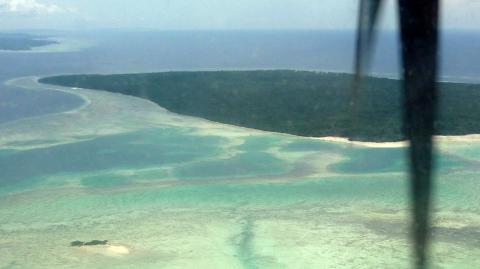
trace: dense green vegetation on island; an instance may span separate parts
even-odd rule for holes
[[[362,141],[393,141],[402,140],[401,129],[401,103],[400,84],[398,80],[371,77],[364,80],[363,86],[358,95],[356,112],[354,116],[350,108],[352,75],[347,74],[281,70],[263,71],[253,71],[172,72],[114,75],[73,75],[44,78],[40,82],[64,86],[97,89],[126,94],[145,98],[153,101],[173,112],[200,117],[219,122],[259,129],[305,136],[340,136]],[[440,83],[439,119],[436,123],[436,134],[441,135],[461,135],[475,133],[480,133],[480,85],[455,83]]]
[[[0,50],[10,50],[15,51],[30,50],[34,48],[53,44],[57,44],[58,42],[31,35],[26,34],[8,33],[0,33]]]

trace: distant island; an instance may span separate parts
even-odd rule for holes
[[[51,40],[46,39],[42,37],[27,34],[15,33],[0,33],[0,50],[21,51],[26,51],[31,50],[36,47],[46,46],[47,45],[57,44],[58,42]]]
[[[208,119],[213,121],[268,131],[279,132],[303,136],[319,137],[330,136],[345,137],[358,141],[382,142],[403,140],[401,129],[401,112],[402,96],[400,90],[400,81],[392,79],[370,77],[365,79],[356,101],[357,105],[356,113],[352,113],[350,105],[352,74],[281,70],[259,70],[255,71],[163,72],[157,73],[108,75],[71,75],[43,78],[39,82],[63,86],[103,90],[146,98],[173,112]],[[439,83],[440,91],[439,118],[435,124],[437,135],[462,135],[480,133],[480,85],[456,83]]]

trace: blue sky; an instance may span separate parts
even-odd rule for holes
[[[221,29],[351,29],[355,27],[358,0],[175,0],[22,0],[0,0],[0,15],[2,19],[0,29],[11,30],[26,28],[56,29],[60,30],[67,29],[127,28],[137,28],[171,30]],[[480,25],[480,9],[480,1],[474,0],[443,0],[442,24],[444,28],[463,29],[478,29]],[[387,7],[384,13],[382,24],[383,28],[393,28],[396,21],[394,0],[387,0]]]

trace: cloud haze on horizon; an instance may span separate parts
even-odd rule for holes
[[[220,0],[139,0],[131,1],[105,0],[0,0],[0,15],[2,19],[0,29],[5,30],[30,29],[42,29],[71,30],[113,28],[176,30],[236,29],[355,29],[358,4],[357,0],[347,0],[343,1],[333,0],[238,0],[234,1]],[[442,15],[442,26],[447,29],[479,29],[480,21],[480,1],[470,0],[443,0]],[[387,7],[383,15],[382,26],[387,29],[395,28],[396,22],[395,1],[387,0]]]

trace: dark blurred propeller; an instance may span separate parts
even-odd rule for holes
[[[412,209],[412,233],[414,245],[415,267],[419,269],[427,268],[428,248],[429,244],[433,160],[433,147],[434,121],[436,117],[437,95],[436,81],[437,77],[438,55],[438,36],[439,4],[438,0],[427,0],[423,1],[409,0],[398,0],[402,69],[404,105],[403,110],[403,129],[405,137],[410,141],[409,153]],[[376,24],[382,0],[360,0],[355,65],[355,78],[352,89],[352,108],[355,115],[355,103],[359,82],[372,52]]]

